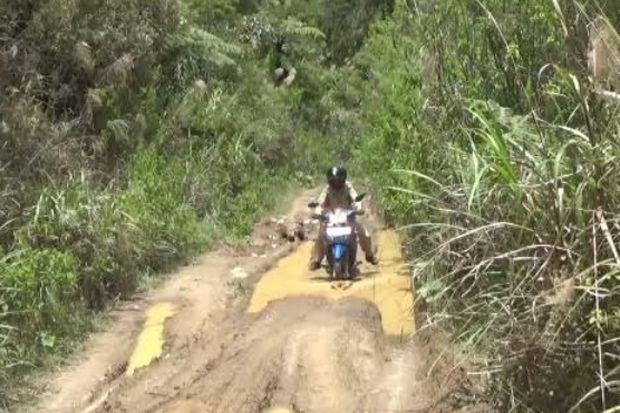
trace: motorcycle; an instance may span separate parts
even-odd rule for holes
[[[353,208],[337,208],[318,215],[313,214],[313,218],[318,219],[322,222],[321,231],[319,236],[323,237],[328,265],[328,273],[330,277],[330,281],[335,279],[337,280],[352,279],[355,277],[357,268],[357,238],[355,221],[355,217],[359,215],[363,215],[363,212]],[[355,198],[354,203],[360,202],[364,198],[366,194],[362,193]],[[308,208],[317,208],[318,202],[312,202],[308,204]]]

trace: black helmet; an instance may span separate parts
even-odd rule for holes
[[[343,188],[347,179],[347,170],[343,167],[333,167],[329,169],[326,174],[327,181],[330,186],[335,189],[339,189]]]

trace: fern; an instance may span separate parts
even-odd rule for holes
[[[286,34],[291,35],[295,35],[305,37],[310,37],[316,39],[325,39],[326,37],[324,33],[320,30],[314,27],[308,25],[294,18],[288,17],[286,20],[282,21],[280,26],[282,31]]]
[[[202,58],[219,67],[223,66],[236,64],[235,57],[240,57],[243,53],[243,49],[235,44],[226,42],[219,37],[197,27],[191,27],[182,33],[172,36],[170,42],[171,46],[188,51],[192,55],[198,55]]]

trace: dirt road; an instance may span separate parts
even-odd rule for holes
[[[464,376],[442,349],[434,334],[422,332],[414,335],[413,302],[408,273],[400,252],[399,239],[395,232],[381,230],[376,232],[381,263],[377,268],[363,265],[361,277],[352,284],[338,286],[328,283],[322,271],[311,273],[306,270],[310,243],[293,244],[272,239],[269,224],[257,227],[256,246],[244,252],[222,249],[204,256],[196,263],[171,276],[165,285],[117,309],[107,329],[93,336],[84,352],[71,361],[70,366],[52,377],[43,398],[32,411],[53,413],[150,412],[192,413],[249,412],[345,413],[370,412],[456,412],[452,396],[464,386]],[[312,194],[306,192],[295,201],[289,216],[306,215],[305,204]]]

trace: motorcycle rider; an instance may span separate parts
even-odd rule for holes
[[[356,210],[361,208],[361,202],[355,202],[357,195],[356,191],[347,179],[347,170],[343,167],[331,167],[326,174],[328,184],[321,193],[317,201],[318,205],[315,212],[319,216],[325,209],[342,208],[350,208],[354,202]],[[360,246],[365,254],[366,261],[374,265],[378,265],[378,260],[373,249],[372,242],[369,232],[360,222],[356,220],[356,231]],[[323,238],[319,235],[316,240],[314,245],[310,262],[310,270],[314,271],[320,268],[322,260],[325,254],[325,244]]]

